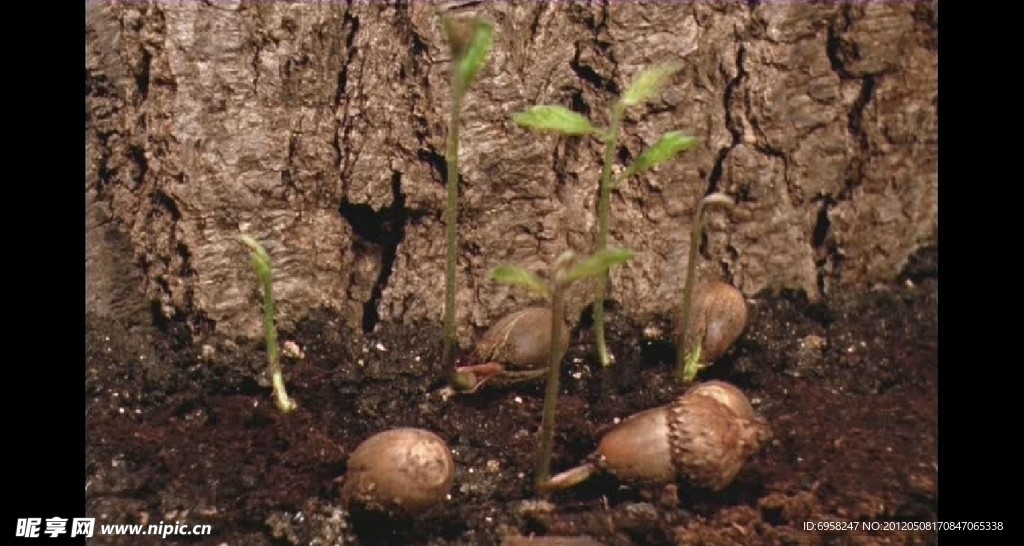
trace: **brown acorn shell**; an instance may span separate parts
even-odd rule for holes
[[[510,369],[535,369],[547,367],[550,352],[552,315],[548,307],[528,307],[507,315],[495,323],[481,336],[474,349],[473,357],[477,363],[496,362],[504,365]],[[568,330],[564,325],[561,334],[562,352],[569,346]]]
[[[367,439],[354,450],[348,461],[348,469],[342,482],[341,497],[345,503],[359,505],[368,509],[388,512],[400,515],[410,515],[420,513],[441,502],[450,491],[454,477],[454,463],[450,449],[444,440],[430,431],[414,428],[396,428],[379,433]]]
[[[724,381],[714,380],[700,383],[690,388],[683,396],[707,396],[728,407],[736,417],[751,420],[755,420],[755,413],[747,397],[736,387]]]
[[[741,335],[747,324],[748,312],[744,297],[735,287],[723,282],[712,281],[699,284],[695,289],[691,310],[690,324],[687,330],[686,346],[688,351],[695,347],[698,340],[702,340],[701,361],[705,363],[714,361],[721,357]]]
[[[743,393],[725,382],[712,382],[702,390],[694,388],[670,404],[638,413],[621,422],[604,435],[595,454],[596,465],[624,481],[643,483],[669,483],[681,478],[694,485],[718,491],[731,483],[749,457],[759,449],[770,436],[767,422],[755,415]],[[719,399],[727,393],[732,407]]]
[[[668,423],[669,411],[665,405],[640,412],[629,417],[610,429],[602,438],[597,450],[597,464],[621,480],[629,482],[669,483],[675,480],[676,472],[672,458]]]

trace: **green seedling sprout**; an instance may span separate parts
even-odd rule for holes
[[[692,226],[683,301],[677,337],[677,376],[684,385],[693,382],[698,372],[706,366],[700,364],[702,347],[700,339],[688,355],[686,351],[685,342],[689,325],[692,302],[692,298],[697,272],[697,264],[699,260],[699,249],[706,221],[704,215],[707,206],[719,206],[730,208],[735,205],[735,201],[727,195],[722,193],[713,193],[703,198],[698,204],[694,217]]]
[[[268,369],[272,385],[274,400],[279,410],[286,414],[295,410],[299,407],[296,402],[288,396],[280,363],[280,352],[278,344],[278,336],[274,320],[275,314],[275,306],[272,288],[272,262],[264,247],[254,238],[248,235],[240,235],[237,239],[251,251],[251,265],[262,283],[264,295],[264,328],[268,360]]]
[[[609,126],[605,129],[594,126],[586,117],[558,105],[538,105],[512,116],[514,122],[523,127],[540,132],[552,132],[565,136],[596,136],[604,142],[603,166],[601,178],[598,216],[599,226],[596,250],[600,251],[608,247],[610,209],[610,193],[626,179],[666,161],[682,152],[693,148],[699,142],[696,138],[674,131],[662,135],[656,143],[644,152],[618,176],[613,177],[612,169],[618,147],[622,122],[627,108],[644,104],[657,96],[674,75],[681,69],[676,64],[663,64],[645,70],[636,76],[624,93],[610,106],[608,112]],[[607,348],[604,329],[604,301],[607,291],[608,276],[606,271],[598,276],[599,280],[598,292],[593,311],[595,340],[599,360],[605,368],[614,362],[614,358]]]
[[[457,236],[458,198],[458,160],[460,119],[463,100],[468,89],[487,60],[493,41],[493,28],[491,24],[479,19],[454,18],[446,15],[441,15],[441,24],[450,48],[454,65],[452,73],[452,103],[445,154],[447,175],[446,238],[446,257],[443,364],[445,370],[454,373],[456,353],[456,298]]]
[[[612,267],[630,259],[633,255],[629,249],[605,248],[589,256],[579,258],[570,250],[557,257],[550,270],[549,281],[545,282],[528,270],[508,265],[495,268],[491,273],[492,279],[500,283],[523,286],[547,298],[551,307],[551,348],[542,421],[538,445],[535,483],[538,488],[550,479],[550,467],[559,381],[560,366],[563,356],[561,336],[565,313],[564,304],[564,291],[581,279],[603,275]]]

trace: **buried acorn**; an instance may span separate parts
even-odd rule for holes
[[[540,487],[548,491],[571,487],[599,472],[608,472],[624,482],[639,484],[666,484],[681,479],[693,485],[719,491],[733,481],[748,458],[758,451],[772,434],[765,420],[755,414],[745,395],[734,386],[720,381],[710,381],[693,387],[670,404],[637,413],[611,428],[602,438],[597,449],[583,464],[552,477]]]
[[[444,500],[452,486],[455,472],[454,461],[449,446],[441,437],[427,430],[415,428],[397,428],[375,434],[360,444],[349,457],[347,474],[336,480],[342,483],[340,496],[346,505],[403,516],[410,516],[424,512]]]

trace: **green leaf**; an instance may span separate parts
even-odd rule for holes
[[[490,275],[491,279],[502,284],[517,285],[521,286],[548,297],[549,291],[547,284],[532,272],[519,267],[508,265],[502,265],[491,270]]]
[[[578,136],[591,134],[596,131],[587,118],[560,105],[536,105],[523,112],[513,114],[512,119],[518,125],[536,131],[554,132],[570,136]]]
[[[626,107],[638,105],[646,102],[659,93],[668,82],[682,67],[674,63],[668,63],[654,66],[641,72],[636,76],[620,99],[621,103]]]
[[[468,89],[487,60],[489,56],[493,42],[493,27],[490,23],[476,18],[472,25],[472,37],[465,51],[464,55],[458,56],[456,61],[458,74],[457,85],[457,91],[461,93]]]
[[[672,158],[677,155],[696,146],[699,141],[696,137],[688,136],[676,130],[662,135],[656,143],[645,151],[630,165],[625,174],[624,179],[649,169]]]
[[[571,284],[581,279],[600,275],[614,266],[624,263],[633,257],[633,253],[630,249],[612,248],[606,248],[596,252],[593,254],[584,258],[568,271],[564,279],[567,284]]]

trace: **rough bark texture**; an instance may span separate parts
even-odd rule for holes
[[[605,108],[637,71],[655,62],[681,61],[686,68],[657,102],[628,112],[620,159],[633,158],[665,131],[679,129],[702,138],[700,148],[628,182],[613,194],[611,240],[638,252],[635,260],[613,272],[610,295],[632,313],[665,313],[679,303],[691,214],[699,197],[715,189],[737,197],[736,209],[712,214],[701,275],[731,281],[748,296],[766,289],[797,289],[815,299],[835,283],[865,285],[894,279],[917,249],[937,246],[937,8],[934,2],[825,3],[483,3],[457,9],[488,16],[496,25],[495,52],[466,99],[462,135],[458,314],[462,340],[528,298],[527,294],[489,282],[487,270],[506,261],[539,270],[567,247],[587,253],[595,239],[600,142],[529,134],[510,123],[508,115],[536,103],[560,103],[603,123]],[[337,308],[356,325],[371,328],[380,320],[440,319],[443,303],[443,153],[451,63],[432,10],[453,7],[426,3],[246,2],[90,2],[87,31],[87,306],[97,314],[141,322],[156,317],[186,318],[198,329],[232,336],[258,336],[260,328],[258,285],[235,235],[245,231],[263,241],[274,260],[280,321],[286,328],[313,307]],[[589,302],[585,286],[570,303],[577,312]]]

